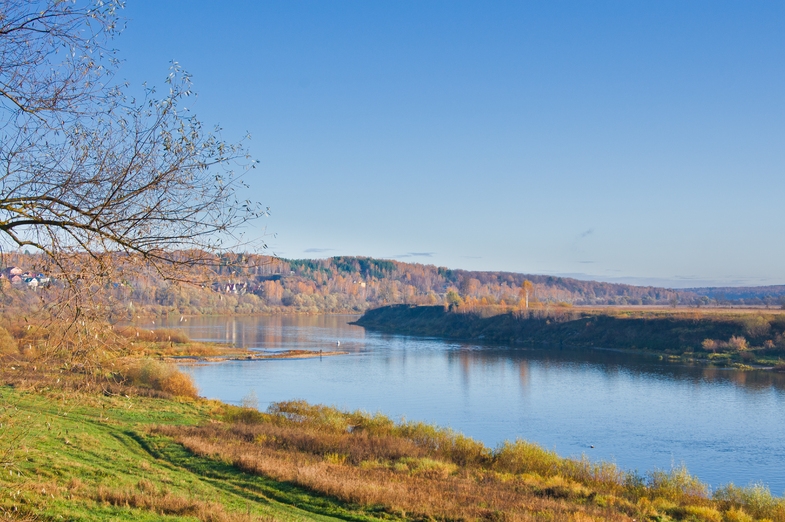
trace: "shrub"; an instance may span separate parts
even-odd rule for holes
[[[735,350],[739,351],[748,350],[748,345],[747,340],[742,336],[732,336],[728,342],[728,347]]]
[[[574,480],[589,484],[601,484],[606,486],[621,487],[629,482],[630,475],[619,469],[615,464],[607,462],[592,462],[585,455],[581,460],[566,459],[562,461],[562,473],[568,476]]]
[[[760,337],[766,335],[770,330],[771,326],[768,318],[761,315],[746,317],[742,322],[746,332],[750,336],[754,338]]]
[[[388,435],[392,433],[395,427],[394,421],[385,415],[378,413],[371,415],[364,412],[355,412],[350,415],[350,423],[353,427],[351,431],[356,432],[363,431],[373,435]]]
[[[718,345],[717,341],[710,339],[707,338],[702,342],[702,346],[703,350],[708,351],[716,352]]]
[[[288,420],[306,425],[313,428],[337,433],[349,431],[350,421],[350,415],[339,411],[336,409],[321,405],[312,405],[302,400],[296,400],[292,401],[288,401],[272,403],[268,409],[270,414],[282,417]]]
[[[143,360],[133,360],[127,361],[121,367],[120,372],[124,380],[128,384],[142,388],[146,388],[164,392],[177,396],[194,398],[198,396],[198,391],[190,376],[181,372],[172,365],[153,360],[147,359]]]
[[[708,494],[708,487],[690,474],[684,466],[675,467],[668,472],[662,471],[658,471],[650,472],[648,476],[648,483],[650,494],[654,497],[661,497],[676,502],[692,500],[698,498],[707,498]]]
[[[194,398],[198,397],[198,390],[195,385],[191,376],[184,373],[178,370],[176,370],[163,378],[160,383],[160,390],[175,396]]]
[[[491,453],[482,443],[458,433],[450,429],[440,428],[429,424],[418,422],[407,422],[396,426],[392,424],[393,428],[389,433],[394,436],[407,439],[424,450],[459,465],[465,466],[482,464],[489,460]]]
[[[552,476],[559,472],[562,460],[555,452],[546,450],[535,444],[522,440],[518,440],[513,443],[505,441],[494,453],[493,470],[517,474],[528,473],[536,473],[542,476]]]
[[[399,425],[393,434],[409,439],[417,445],[429,451],[436,451],[443,446],[443,442],[447,435],[447,431],[436,427],[437,426],[419,422],[409,422]]]
[[[757,518],[761,518],[768,517],[780,519],[785,518],[785,499],[773,497],[768,487],[762,484],[756,484],[746,487],[738,487],[731,484],[717,490],[714,494],[713,498],[733,507],[742,508]]]
[[[441,453],[446,458],[456,464],[463,466],[480,465],[489,460],[491,453],[482,443],[464,435],[450,433],[449,443]]]
[[[713,507],[703,506],[687,506],[684,510],[686,515],[691,519],[703,522],[723,522],[722,514]]]
[[[223,417],[226,422],[232,423],[253,425],[262,423],[270,420],[270,415],[261,412],[254,408],[244,407],[229,406],[226,410]]]

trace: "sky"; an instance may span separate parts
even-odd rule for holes
[[[785,3],[778,1],[638,1],[554,2],[372,1],[275,1],[129,0],[122,14],[128,25],[114,43],[123,61],[119,75],[135,87],[145,82],[162,87],[173,59],[192,75],[198,97],[188,106],[206,125],[221,125],[223,137],[235,142],[250,132],[249,151],[260,164],[247,176],[247,197],[271,208],[271,215],[247,227],[246,236],[265,240],[268,253],[287,258],[320,258],[342,255],[370,256],[473,270],[498,270],[676,287],[785,284]]]

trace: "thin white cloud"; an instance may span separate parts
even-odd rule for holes
[[[398,259],[414,257],[432,257],[436,252],[407,252],[409,253],[392,256],[393,259]]]

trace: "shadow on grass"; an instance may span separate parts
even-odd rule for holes
[[[164,436],[145,435],[134,432],[126,432],[123,434],[131,438],[153,457],[177,468],[183,469],[200,477],[214,487],[251,502],[266,503],[277,503],[279,510],[290,505],[292,514],[302,514],[295,511],[305,511],[313,515],[320,515],[328,519],[338,519],[350,521],[403,520],[386,512],[384,506],[363,506],[347,503],[333,497],[316,492],[288,482],[280,482],[266,477],[252,475],[242,472],[232,465],[222,461],[197,456],[191,453],[181,445]]]

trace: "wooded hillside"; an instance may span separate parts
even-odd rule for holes
[[[474,307],[490,305],[522,306],[528,289],[529,306],[634,305],[671,306],[675,305],[706,306],[721,304],[780,306],[780,296],[785,294],[785,287],[771,287],[736,289],[738,295],[707,293],[700,289],[682,290],[588,281],[553,276],[500,272],[478,272],[371,258],[342,256],[316,260],[308,259],[290,260],[258,255],[235,254],[216,257],[213,264],[184,271],[181,278],[189,283],[174,283],[163,279],[154,270],[142,268],[124,273],[122,279],[103,285],[95,294],[119,316],[143,313],[175,313],[180,314],[361,312],[367,309],[388,304],[441,304],[458,299],[462,306]],[[6,305],[23,302],[28,307],[46,303],[47,287],[31,289],[18,280],[13,284],[7,277],[0,280]],[[57,286],[57,275],[47,273],[40,257],[30,254],[6,254],[3,259],[4,270],[12,267],[52,276],[52,285]],[[90,274],[83,274],[84,281],[91,282]]]

